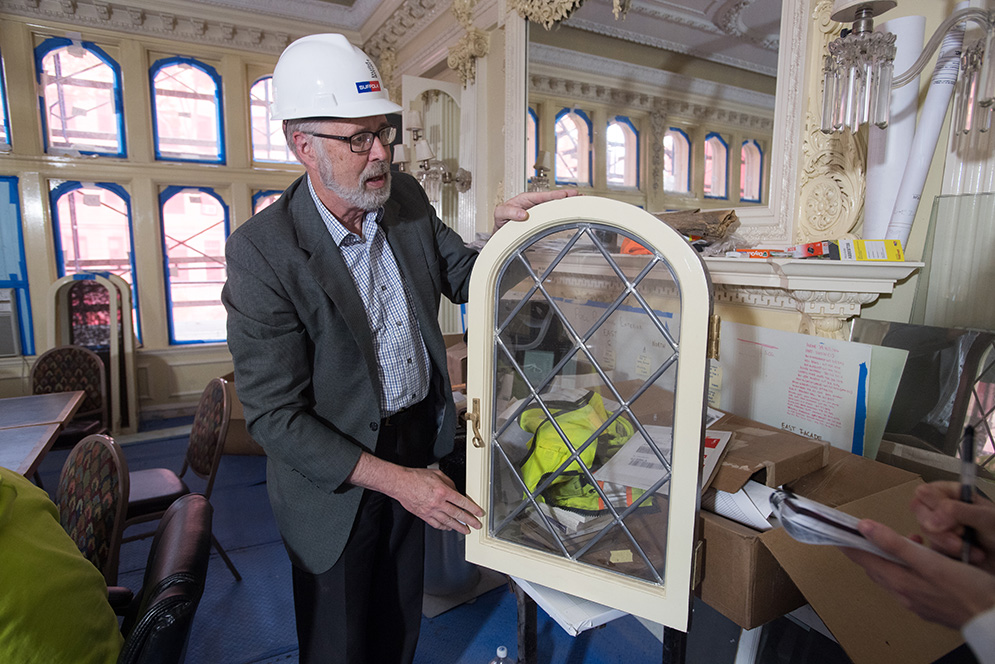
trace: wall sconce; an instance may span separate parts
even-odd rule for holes
[[[395,164],[400,172],[408,172],[408,165],[410,161],[405,144],[401,143],[393,146],[393,150],[392,163]]]
[[[403,120],[405,130],[412,132],[412,142],[415,146],[422,139],[424,130],[420,111],[409,111],[404,112]]]
[[[425,139],[421,138],[415,143],[415,159],[419,164],[419,168],[414,174],[424,189],[430,201],[435,205],[441,201],[441,188],[443,184],[454,184],[458,192],[463,193],[469,190],[472,183],[472,176],[470,172],[460,167],[453,174],[443,162],[437,159],[431,147]]]
[[[993,14],[981,9],[969,8],[956,11],[939,26],[909,70],[894,77],[895,34],[873,31],[873,18],[896,6],[895,0],[836,0],[831,17],[834,21],[852,24],[852,28],[830,43],[824,66],[824,92],[821,130],[825,133],[848,131],[856,132],[862,124],[871,122],[884,129],[890,120],[890,91],[916,79],[953,27],[969,20],[983,27],[985,34],[978,46],[963,51],[973,53],[969,61],[965,57],[963,65],[975,88],[972,95],[975,111],[990,111],[995,100],[995,44],[993,40]],[[959,115],[962,117],[976,117],[969,111]]]
[[[552,156],[550,152],[546,151],[539,151],[537,157],[534,168],[536,175],[529,179],[528,190],[536,192],[549,190],[549,174],[552,170]]]

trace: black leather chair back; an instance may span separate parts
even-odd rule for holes
[[[189,494],[175,501],[161,519],[150,552],[142,589],[135,603],[135,610],[126,618],[122,626],[125,642],[118,664],[177,664],[183,660],[194,615],[204,590],[211,545],[211,526],[213,510],[208,500],[201,494]]]

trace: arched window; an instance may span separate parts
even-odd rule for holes
[[[50,192],[56,259],[60,277],[85,272],[109,272],[121,277],[131,286],[134,329],[140,330],[138,293],[135,284],[135,257],[129,194],[122,186],[112,183],[83,184],[77,181],[69,181],[53,186]]]
[[[220,300],[221,290],[226,278],[224,248],[229,230],[229,213],[227,205],[211,188],[186,188],[171,186],[160,193],[160,208],[162,223],[166,292],[170,342],[175,344],[209,342],[222,342],[226,340],[226,313]]]
[[[193,161],[225,164],[221,88],[221,79],[213,67],[190,58],[173,57],[157,60],[150,69],[153,102],[152,106],[154,141],[157,159],[171,161]]]
[[[616,116],[608,125],[606,134],[607,144],[607,182],[609,186],[622,187],[639,187],[639,171],[638,132],[628,118],[623,116]]]
[[[557,115],[554,127],[556,150],[554,170],[556,183],[591,186],[590,146],[592,139],[592,126],[590,120],[583,111],[575,109],[564,109]]]
[[[713,132],[706,135],[704,146],[704,176],[703,193],[706,198],[728,198],[728,189],[727,185],[728,173],[728,151],[727,144],[718,133]]]
[[[526,116],[526,131],[525,170],[526,178],[531,178],[536,174],[535,169],[535,164],[538,158],[538,118],[535,110],[529,107]]]
[[[276,201],[283,193],[281,190],[259,190],[253,196],[253,215],[264,209]]]
[[[6,91],[4,85],[4,75],[2,63],[2,58],[0,58],[0,151],[4,152],[9,151],[11,142],[10,136],[9,121],[9,116]]]
[[[9,289],[9,312],[15,315],[19,325],[19,330],[11,341],[20,342],[12,344],[14,353],[19,349],[22,355],[35,355],[32,315],[26,257],[24,248],[20,201],[18,191],[18,178],[14,176],[0,176],[0,289]]]
[[[92,42],[74,42],[65,38],[48,38],[35,48],[36,75],[39,88],[39,99],[46,152],[78,151],[82,153],[119,157],[126,156],[121,88],[121,72],[119,64]]]
[[[685,132],[673,127],[665,132],[663,140],[664,156],[663,179],[663,187],[666,192],[677,193],[690,193],[690,174],[691,170],[690,157],[690,140]]]
[[[282,128],[282,122],[272,118],[270,104],[272,100],[272,76],[267,76],[257,80],[250,88],[250,117],[253,157],[255,161],[286,163],[296,163],[296,159],[287,144]]]
[[[740,200],[744,202],[761,203],[761,197],[763,174],[763,153],[757,142],[751,139],[743,142],[741,150],[740,193]]]

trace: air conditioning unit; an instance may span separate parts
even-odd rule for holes
[[[20,339],[20,333],[17,312],[16,292],[12,289],[0,289],[0,357],[21,356]]]

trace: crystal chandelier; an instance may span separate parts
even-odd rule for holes
[[[967,21],[976,23],[984,29],[984,35],[977,45],[965,49],[961,65],[972,87],[968,92],[971,107],[959,111],[954,120],[968,118],[973,126],[988,126],[983,120],[989,123],[995,94],[995,69],[992,65],[993,43],[995,15],[982,9],[969,8],[956,11],[940,25],[909,70],[895,76],[893,70],[895,51],[895,36],[887,32],[874,32],[872,18],[896,6],[895,0],[837,0],[833,7],[832,20],[843,23],[851,23],[852,27],[831,43],[824,64],[824,83],[821,130],[825,133],[848,131],[857,132],[862,124],[872,123],[881,128],[887,127],[890,117],[891,89],[900,87],[917,78],[951,29]]]

